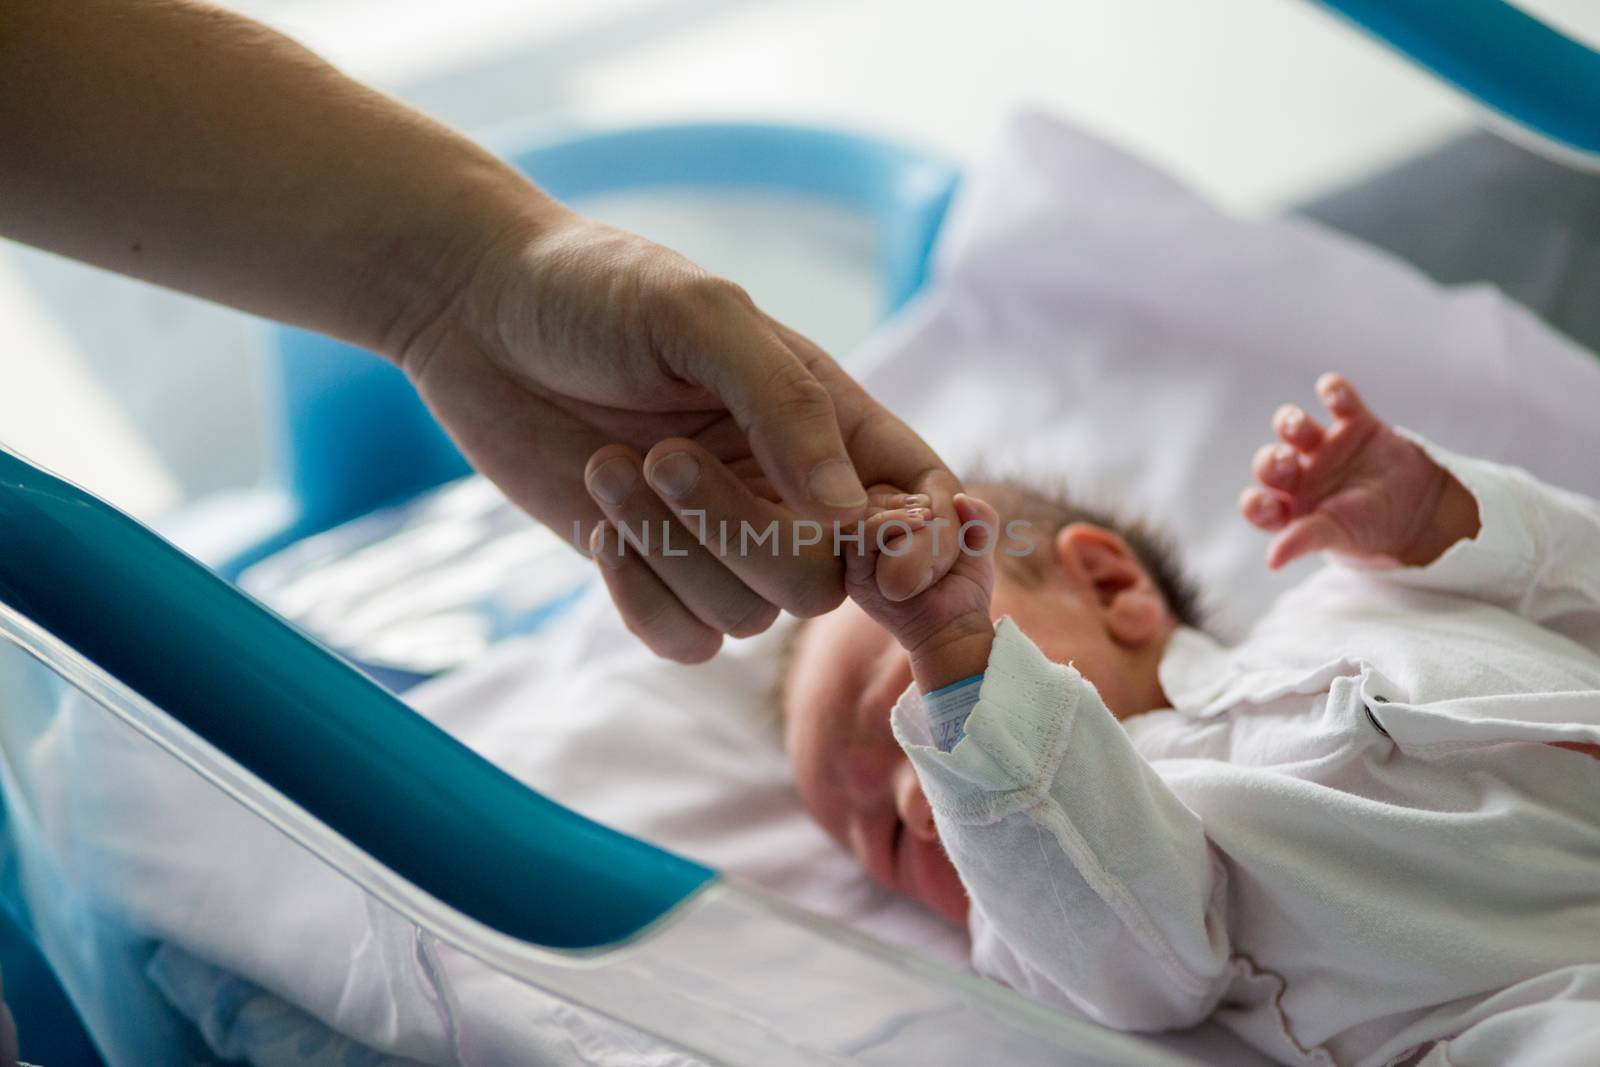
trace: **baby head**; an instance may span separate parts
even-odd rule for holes
[[[784,735],[801,798],[821,826],[860,861],[874,879],[960,924],[965,922],[968,901],[956,871],[940,847],[932,815],[909,762],[891,733],[889,711],[913,679],[908,657],[892,637],[849,601],[831,613],[805,622],[794,635],[780,689]],[[987,482],[969,490],[993,505],[1007,534],[996,557],[993,617],[1009,616],[1053,661],[1073,663],[1119,719],[1166,705],[1155,672],[1168,637],[1178,625],[1196,623],[1196,597],[1164,543],[1137,524],[1119,523],[1051,494],[1014,482]]]

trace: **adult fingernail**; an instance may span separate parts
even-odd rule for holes
[[[865,506],[868,498],[851,465],[845,460],[830,460],[819,464],[809,475],[808,489],[813,500],[831,507],[845,508]]]
[[[589,481],[590,491],[604,502],[613,505],[620,504],[631,492],[636,482],[637,474],[631,459],[616,457],[602,464],[592,472]]]
[[[700,462],[693,456],[685,451],[668,454],[652,465],[647,474],[650,484],[665,496],[676,499],[685,496],[694,489],[700,476]]]

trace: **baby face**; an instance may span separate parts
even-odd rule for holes
[[[835,611],[805,623],[799,632],[781,694],[786,742],[800,796],[817,822],[881,884],[918,900],[958,924],[965,924],[968,902],[960,878],[940,845],[932,814],[908,759],[892,735],[889,710],[913,680],[908,657],[891,636],[849,601]],[[1064,573],[1031,586],[999,578],[992,605],[995,619],[1007,614],[1053,660],[1072,663],[1110,699],[1128,665],[1127,650],[1119,646],[1090,585]]]
[[[893,738],[889,710],[913,680],[908,657],[893,638],[848,600],[837,610],[802,625],[782,692],[786,742],[801,799],[818,823],[838,843],[852,853],[876,882],[920,901],[957,924],[965,925],[968,899],[956,871],[940,845],[930,809],[907,757]]]
[[[915,773],[890,728],[890,710],[912,681],[909,658],[890,634],[848,600],[843,606],[801,626],[782,690],[784,733],[800,796],[824,830],[854,855],[875,879],[960,924],[966,921],[966,890],[939,843],[939,833]],[[1085,529],[1060,534],[1049,565],[1025,583],[998,572],[992,604],[994,618],[1008,616],[1052,661],[1073,663],[1119,718],[1163,705],[1154,667],[1173,621],[1148,574],[1101,532]]]

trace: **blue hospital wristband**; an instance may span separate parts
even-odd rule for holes
[[[978,701],[984,675],[980,673],[923,695],[921,699],[933,743],[940,751],[948,753],[965,737],[964,725]]]

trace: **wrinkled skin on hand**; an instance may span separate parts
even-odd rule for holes
[[[931,511],[952,520],[957,481],[925,443],[869,396],[813,343],[764,315],[741,289],[644,239],[572,215],[556,224],[506,235],[480,256],[459,294],[406,343],[398,358],[426,402],[470,460],[523,508],[587,550],[603,521],[663,520],[676,514],[640,477],[662,456],[689,448],[718,479],[698,521],[679,520],[687,532],[745,519],[855,523],[870,511],[862,484],[890,483],[929,497]],[[747,566],[687,538],[688,557],[635,553],[624,563],[619,604],[631,628],[661,655],[692,662],[713,655],[725,634],[754,634],[770,625],[780,608],[808,616],[831,609],[844,597],[843,566],[828,543],[804,547],[781,568]],[[924,539],[904,556],[884,560],[883,586],[892,596],[907,597],[947,571],[957,554],[947,538],[936,555]],[[625,461],[609,471],[626,491],[612,502],[584,480],[611,458]]]

